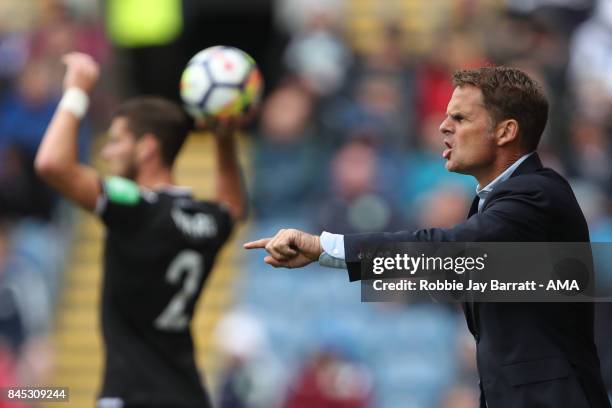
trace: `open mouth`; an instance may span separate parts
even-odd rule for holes
[[[444,142],[447,148],[443,150],[442,157],[445,159],[450,159],[452,148],[451,144],[446,140]]]

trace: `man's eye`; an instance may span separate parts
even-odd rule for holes
[[[463,121],[464,117],[460,115],[453,115],[452,117],[455,121],[459,122]]]

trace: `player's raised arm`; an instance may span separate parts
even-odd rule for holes
[[[246,196],[237,155],[236,142],[236,134],[239,127],[238,120],[227,120],[229,121],[220,122],[211,129],[214,135],[216,154],[216,199],[220,202],[226,204],[234,221],[243,219],[246,215]]]
[[[64,56],[63,61],[67,67],[63,82],[64,95],[46,131],[36,156],[35,163],[35,169],[42,179],[62,195],[90,211],[94,210],[100,189],[98,176],[95,170],[78,162],[77,143],[79,125],[88,108],[89,96],[99,77],[99,66],[90,56],[80,53],[71,53]]]

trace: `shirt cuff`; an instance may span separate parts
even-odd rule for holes
[[[345,255],[344,246],[344,236],[339,234],[332,234],[327,232],[323,232],[320,237],[320,241],[323,251],[319,258],[319,263],[321,266],[346,269],[347,267],[344,259]]]
[[[345,259],[344,240],[344,236],[340,234],[334,234],[324,231],[320,237],[320,242],[323,250],[332,257],[337,258],[343,260]]]

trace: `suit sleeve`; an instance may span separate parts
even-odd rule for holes
[[[364,251],[369,247],[386,243],[415,242],[518,242],[549,241],[549,231],[548,227],[550,217],[549,204],[542,188],[535,187],[520,189],[516,187],[518,177],[503,184],[504,188],[494,193],[488,201],[482,212],[476,213],[465,221],[449,229],[437,228],[422,229],[410,232],[350,234],[344,237],[346,262],[350,281],[359,280],[361,275],[361,266],[360,262],[364,257]]]

